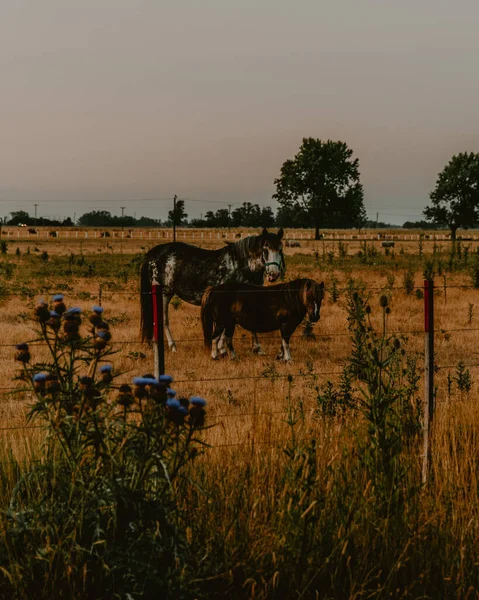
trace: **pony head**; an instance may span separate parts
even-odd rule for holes
[[[317,322],[320,318],[320,310],[322,301],[324,297],[324,282],[318,283],[310,279],[306,279],[305,281],[303,293],[303,301],[306,308],[309,320],[313,323]]]
[[[282,240],[284,233],[282,227],[277,234],[268,232],[266,228],[264,228],[260,236],[261,242],[262,259],[267,277],[269,282],[273,282],[277,280],[284,265],[284,259],[282,245]]]

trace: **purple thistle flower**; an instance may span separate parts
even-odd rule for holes
[[[163,384],[169,385],[169,384],[173,383],[173,377],[169,375],[165,374],[159,376],[159,382]]]
[[[65,314],[68,315],[82,314],[81,313],[81,308],[77,307],[72,307],[68,309]]]
[[[95,304],[92,308],[92,311],[98,314],[100,314],[104,312],[104,308],[100,306],[96,305]]]
[[[192,396],[190,399],[190,403],[194,406],[204,407],[207,403],[206,400],[200,397],[196,396]]]
[[[104,365],[100,367],[100,372],[103,373],[110,373],[112,370],[112,365]]]
[[[60,318],[61,315],[56,312],[52,310],[51,312],[50,310],[50,317],[56,318]]]
[[[179,414],[185,416],[189,413],[188,412],[187,408],[181,405],[180,405],[177,410]]]
[[[176,395],[176,391],[170,388],[168,388],[166,392],[169,397],[174,398]]]
[[[180,402],[176,399],[172,398],[168,398],[166,401],[166,406],[171,409],[175,409],[177,410],[181,407]]]
[[[156,385],[158,382],[155,378],[141,377],[134,377],[132,382],[136,385]]]
[[[62,294],[55,294],[54,296],[53,294],[52,300],[55,302],[60,302],[64,300],[64,295]]]
[[[47,376],[47,374],[45,373],[38,373],[34,375],[32,379],[33,382],[42,382],[46,380]]]

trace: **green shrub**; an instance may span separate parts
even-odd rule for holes
[[[162,375],[159,381],[149,375],[134,379],[134,387],[115,384],[116,376],[108,361],[113,353],[109,344],[111,333],[99,306],[84,320],[79,309],[66,310],[62,296],[56,296],[52,307],[40,301],[35,310],[39,326],[38,342],[46,344],[49,350],[49,359],[38,364],[31,359],[33,348],[24,343],[17,346],[16,359],[22,367],[20,377],[35,396],[28,418],[46,427],[42,459],[18,481],[2,524],[6,558],[2,570],[9,580],[10,596],[21,598],[147,598],[188,596],[181,579],[186,550],[186,534],[180,523],[180,503],[186,470],[194,458],[201,443],[197,435],[203,426],[205,416],[202,398],[176,399],[175,392],[169,389],[171,378]]]

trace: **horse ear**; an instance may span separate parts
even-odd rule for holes
[[[284,232],[283,228],[280,228],[277,234],[280,240],[283,238]]]
[[[321,282],[319,285],[320,290],[321,289],[324,289],[324,282]]]
[[[265,228],[263,228],[261,235],[263,237],[267,237],[268,233],[267,229]]]
[[[232,245],[235,243],[229,240],[224,240],[225,245]]]

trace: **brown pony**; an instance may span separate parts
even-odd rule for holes
[[[211,355],[214,360],[218,358],[219,343],[224,332],[224,339],[230,358],[236,358],[232,343],[234,331],[237,324],[249,331],[262,333],[280,330],[283,344],[276,358],[288,362],[291,358],[289,343],[291,336],[307,314],[311,322],[319,321],[321,303],[324,297],[324,283],[318,283],[311,279],[304,278],[285,283],[265,287],[242,283],[227,283],[207,288],[203,296],[201,306],[201,316],[205,346],[212,351]]]

